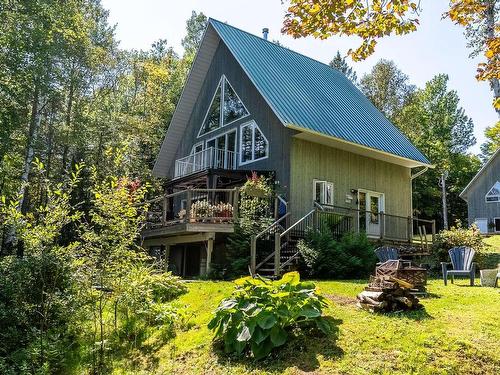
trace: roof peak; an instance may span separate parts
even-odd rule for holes
[[[306,58],[316,63],[320,64],[329,68],[337,73],[342,74],[339,70],[333,67],[328,64],[313,58],[307,55],[284,46],[279,45],[272,41],[261,37],[250,32],[237,27],[232,25],[227,22],[223,22],[219,20],[209,17],[209,23],[213,22],[221,24],[227,26],[236,30],[240,32],[244,33],[261,41],[268,43],[274,47],[280,49],[293,53]]]

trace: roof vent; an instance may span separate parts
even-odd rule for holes
[[[263,28],[262,31],[263,37],[265,40],[269,40],[268,39],[269,28]]]

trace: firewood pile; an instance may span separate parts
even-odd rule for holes
[[[371,312],[390,312],[414,310],[423,308],[418,299],[415,295],[411,294],[411,290],[415,286],[405,281],[389,276],[372,276],[369,285],[357,297],[357,306]]]

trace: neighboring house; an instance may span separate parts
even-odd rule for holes
[[[500,150],[499,148],[474,177],[461,193],[459,196],[467,202],[468,210],[468,220],[469,224],[475,223],[482,233],[500,233]]]
[[[145,245],[158,252],[165,249],[170,259],[170,266],[182,275],[191,276],[207,272],[214,258],[222,256],[226,236],[233,231],[233,223],[237,218],[238,192],[233,189],[243,184],[252,171],[271,175],[280,187],[275,210],[277,220],[287,213],[287,219],[280,222],[283,231],[298,222],[304,223],[318,213],[336,213],[343,223],[338,229],[339,235],[348,230],[365,231],[372,238],[411,242],[416,221],[412,218],[412,168],[431,167],[427,159],[342,73],[320,62],[218,21],[210,19],[153,170],[154,176],[170,178],[165,188],[167,196],[157,199],[156,221],[144,233]],[[149,218],[154,221],[155,212]]]

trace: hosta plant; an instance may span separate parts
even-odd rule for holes
[[[322,316],[322,308],[327,306],[327,301],[312,282],[301,282],[298,272],[285,273],[281,280],[273,281],[262,278],[245,277],[235,281],[236,288],[230,297],[221,302],[208,326],[215,334],[214,340],[221,342],[227,353],[246,354],[252,354],[257,360],[266,357],[275,348],[284,345],[288,338],[299,330],[308,330],[313,331],[318,329],[326,334],[331,330],[328,323]]]

